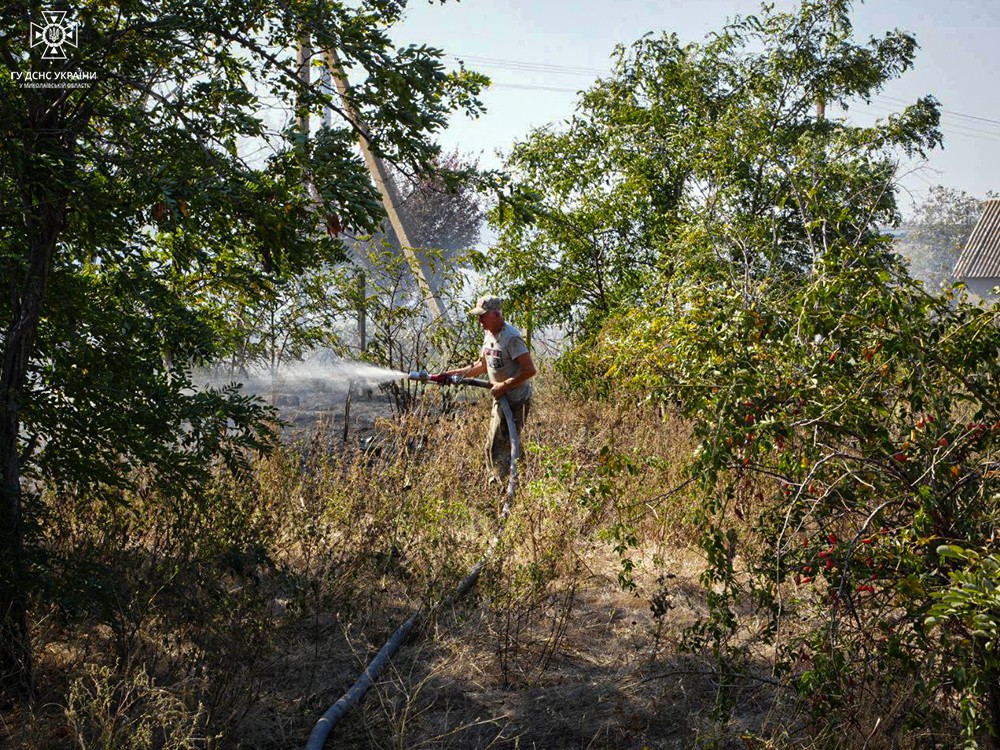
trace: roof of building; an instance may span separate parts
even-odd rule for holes
[[[968,279],[1000,277],[1000,199],[993,199],[984,202],[983,212],[973,230],[965,247],[960,256],[955,268],[955,277]]]

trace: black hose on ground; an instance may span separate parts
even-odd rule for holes
[[[330,707],[317,722],[310,735],[305,750],[323,750],[330,733],[343,716],[362,699],[379,674],[399,649],[423,613],[419,608],[392,635],[351,688]],[[499,541],[507,518],[511,511],[517,483],[516,459],[520,457],[520,441],[510,404],[505,395],[497,401],[506,419],[511,441],[511,464],[506,499],[500,513],[497,531],[488,544],[486,552],[450,595],[437,605],[457,602],[472,589]]]

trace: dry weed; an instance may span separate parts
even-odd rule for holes
[[[690,549],[693,490],[682,473],[691,447],[686,427],[641,405],[592,403],[564,396],[543,378],[525,434],[519,495],[478,590],[467,601],[433,609],[486,551],[496,532],[503,491],[487,483],[482,451],[489,406],[484,393],[449,399],[445,411],[434,393],[417,414],[379,422],[373,439],[344,447],[328,424],[256,464],[250,477],[219,476],[208,492],[162,498],[150,487],[129,495],[51,494],[46,529],[55,596],[39,619],[37,630],[52,645],[39,657],[42,690],[49,702],[69,706],[71,687],[85,677],[84,664],[105,670],[109,686],[146,673],[157,691],[170,691],[187,706],[203,705],[199,720],[218,748],[298,746],[319,715],[350,685],[391,631],[419,606],[432,614],[402,654],[357,715],[349,718],[336,742],[344,747],[688,747],[701,735],[717,689],[705,664],[676,654],[682,631],[705,605]],[[75,732],[73,720],[47,713],[38,719],[53,738]],[[690,674],[684,680],[644,679],[679,666]],[[756,706],[745,724],[760,725]]]

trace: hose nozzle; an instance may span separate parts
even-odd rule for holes
[[[425,371],[414,371],[409,373],[408,379],[425,383],[435,383],[439,385],[461,385],[485,388],[491,387],[490,381],[479,380],[472,378],[464,378],[459,375],[454,375],[438,374],[432,375]]]
[[[415,371],[408,374],[408,379],[426,383],[430,382],[442,385],[455,385],[460,383],[462,379],[459,375],[452,375],[438,374],[432,375],[425,371]]]

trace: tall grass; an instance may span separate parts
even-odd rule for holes
[[[376,440],[366,446],[340,444],[327,425],[319,425],[308,441],[282,447],[242,477],[220,472],[208,487],[166,497],[138,476],[132,490],[44,491],[42,583],[34,606],[40,699],[31,711],[6,718],[0,736],[30,750],[61,747],[209,748],[294,746],[302,742],[319,714],[350,684],[389,633],[415,608],[438,603],[482,555],[495,531],[503,491],[488,482],[482,453],[489,403],[477,396],[442,409],[434,393],[419,414],[379,421]],[[580,591],[601,555],[612,561],[611,585],[648,575],[687,537],[686,512],[691,496],[670,490],[680,484],[681,457],[688,448],[686,430],[638,407],[577,402],[550,386],[541,390],[526,432],[518,497],[499,546],[472,601],[432,612],[417,639],[436,642],[474,622],[494,653],[488,664],[476,666],[486,684],[522,689],[545,684],[580,605]],[[405,685],[428,684],[429,672],[412,666],[416,682],[389,676],[360,714],[346,723],[344,741],[355,746],[409,746],[408,742],[467,743],[473,733],[483,747],[503,736],[503,721],[488,716],[458,718],[450,725],[426,690],[407,707]]]

